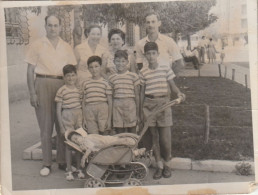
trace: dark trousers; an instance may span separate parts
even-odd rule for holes
[[[199,66],[199,62],[197,57],[195,56],[187,56],[189,57],[184,57],[185,62],[191,62],[195,65],[194,66],[196,70]]]

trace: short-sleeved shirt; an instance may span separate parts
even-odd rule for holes
[[[109,77],[109,81],[111,85],[114,90],[114,98],[134,98],[135,96],[135,94],[134,87],[141,83],[140,82],[139,76],[135,73],[127,71],[126,73],[120,74],[116,73],[112,75]]]
[[[81,89],[74,87],[76,88],[70,88],[65,85],[63,85],[57,92],[55,99],[56,102],[61,102],[62,104],[62,108],[64,109],[68,109],[81,108],[82,96],[82,90],[79,90]]]
[[[26,62],[35,66],[35,73],[40,74],[47,75],[51,75],[62,76],[63,74],[62,70],[65,65],[69,64],[76,65],[76,61],[73,50],[72,50],[71,46],[60,38],[59,39],[56,48],[54,48],[52,44],[50,42],[47,37],[42,37],[31,44],[26,54],[25,61]]]
[[[98,44],[94,52],[93,52],[88,43],[88,39],[87,39],[82,43],[80,44],[75,47],[74,51],[79,67],[81,66],[85,66],[87,69],[88,65],[87,64],[88,58],[94,55],[101,57],[102,57],[107,50],[108,49],[102,46],[103,45]]]
[[[140,72],[141,85],[145,85],[145,94],[147,95],[160,96],[167,95],[168,93],[168,81],[173,79],[175,76],[174,72],[169,67],[162,65],[161,65],[154,69],[153,70],[148,67],[142,69]]]
[[[83,91],[84,95],[85,103],[94,103],[103,102],[107,102],[107,97],[108,95],[112,95],[112,91],[111,87],[108,82],[108,81],[103,78],[101,78],[97,80],[91,79],[88,80],[83,83]]]
[[[157,40],[155,42],[157,43],[159,52],[158,60],[158,64],[167,65],[165,66],[171,67],[172,62],[182,59],[182,54],[181,56],[180,50],[178,46],[173,39],[167,36],[163,35],[159,33],[158,36]],[[143,67],[147,67],[148,65],[147,59],[145,58],[144,53],[144,47],[147,42],[151,42],[150,41],[147,35],[146,37],[140,40],[137,44],[135,49],[136,51],[136,63],[143,63]]]

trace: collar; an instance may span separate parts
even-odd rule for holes
[[[158,32],[158,37],[156,41],[158,40],[161,41],[163,40],[163,35],[159,33]],[[146,37],[146,43],[148,42],[152,42],[149,40],[148,34]]]
[[[47,37],[48,36],[44,36],[43,38],[43,42],[47,43],[48,44],[52,45],[50,41]],[[57,44],[58,46],[61,40],[60,36],[59,38],[58,36],[58,42]]]

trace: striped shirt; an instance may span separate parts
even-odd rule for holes
[[[155,69],[153,70],[148,67],[142,69],[140,72],[141,85],[145,85],[146,86],[145,90],[145,94],[148,95],[160,96],[167,95],[168,93],[168,82],[166,81],[172,80],[175,76],[174,72],[169,67],[161,65],[162,66],[159,66]]]
[[[83,83],[83,87],[85,103],[94,103],[103,102],[107,102],[107,95],[112,95],[112,91],[111,87],[108,82],[103,78],[97,80],[91,79],[88,80]]]
[[[134,98],[135,96],[135,94],[134,87],[140,84],[140,80],[137,74],[127,71],[126,73],[120,74],[116,73],[112,75],[109,77],[109,81],[111,85],[114,90],[114,98]]]
[[[82,95],[82,91],[76,87],[72,89],[67,87],[66,85],[63,85],[57,92],[55,99],[56,102],[61,102],[62,104],[62,108],[64,109],[68,109],[81,108]]]

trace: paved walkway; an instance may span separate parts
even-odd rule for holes
[[[232,80],[233,74],[234,76],[234,81],[244,86],[247,84],[247,87],[250,88],[250,71],[248,67],[242,66],[238,64],[234,64],[233,62],[226,62],[220,65],[221,71],[221,77],[226,78]],[[218,62],[216,62],[212,64],[205,64],[201,65],[200,70],[196,70],[191,67],[191,65],[187,65],[185,70],[184,71],[180,76],[191,77],[205,76],[212,77],[219,77],[220,75]]]
[[[77,180],[73,182],[67,182],[65,179],[64,172],[57,169],[57,165],[54,163],[52,170],[54,171],[49,177],[42,177],[38,174],[41,167],[41,161],[22,160],[22,156],[23,150],[31,146],[39,141],[39,130],[33,108],[29,105],[29,100],[23,100],[10,104],[11,145],[12,159],[12,170],[13,190],[20,190],[43,189],[79,188],[83,188],[84,180]],[[146,180],[142,183],[145,185],[188,184],[209,183],[232,182],[254,181],[254,175],[248,176],[240,176],[233,173],[222,173],[208,172],[185,170],[174,170],[172,177],[168,179],[154,180],[152,179],[153,171],[151,168],[150,173]],[[26,115],[23,114],[26,109]]]

